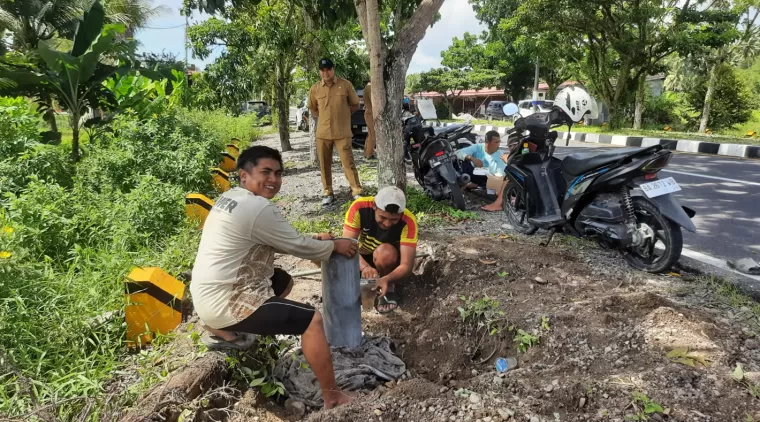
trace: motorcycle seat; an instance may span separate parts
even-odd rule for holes
[[[455,131],[459,129],[465,125],[463,124],[454,124],[444,127],[437,127],[433,128],[435,135],[440,135],[450,133]]]
[[[588,171],[620,160],[626,157],[634,154],[642,150],[641,148],[621,148],[599,153],[595,152],[583,153],[574,153],[565,157],[562,162],[562,169],[570,175],[577,176],[582,174]]]

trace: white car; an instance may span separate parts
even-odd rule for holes
[[[513,120],[516,120],[517,118],[530,116],[535,113],[532,103],[532,99],[526,99],[518,102],[519,115],[517,114],[513,116]],[[553,100],[538,100],[538,106],[539,112],[546,112],[551,111],[553,104]]]

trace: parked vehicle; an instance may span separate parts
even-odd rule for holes
[[[599,153],[573,153],[561,160],[554,157],[557,132],[550,129],[564,125],[570,127],[588,113],[593,114],[594,103],[586,92],[577,87],[568,87],[559,93],[551,110],[516,119],[514,128],[509,131],[508,139],[519,142],[520,151],[512,154],[507,162],[506,175],[509,181],[505,189],[503,205],[507,219],[518,232],[529,235],[535,233],[539,228],[549,230],[548,244],[557,229],[574,236],[594,238],[606,247],[620,250],[625,260],[636,269],[652,272],[667,271],[680,257],[683,245],[681,227],[694,233],[696,229],[691,219],[696,212],[679,204],[673,193],[680,190],[678,183],[671,177],[660,179],[658,172],[667,166],[673,154],[658,145],[646,148],[621,148]],[[515,104],[508,104],[503,110],[506,115],[515,115],[519,109]]]
[[[500,120],[504,120],[506,117],[503,112],[503,107],[509,102],[505,101],[490,101],[485,111],[486,117],[489,120],[493,120],[495,119]]]
[[[251,113],[255,114],[259,121],[261,125],[271,124],[271,109],[266,101],[255,100],[251,100],[245,102],[241,104],[240,110],[241,114],[247,114]]]
[[[405,154],[407,161],[412,165],[416,179],[427,195],[436,200],[451,200],[455,208],[465,210],[465,201],[461,188],[471,181],[469,175],[461,171],[461,165],[455,154],[458,145],[455,139],[449,138],[444,134],[436,134],[431,127],[424,127],[422,119],[409,112],[405,111],[402,117]]]
[[[306,106],[308,99],[303,99],[299,104],[298,108],[296,112],[296,125],[298,130],[305,131],[309,131],[309,127],[310,115],[308,107]]]
[[[531,99],[527,99],[518,102],[519,114],[514,116],[515,118],[522,117],[527,117],[535,113],[533,105],[533,101]],[[553,100],[537,100],[539,112],[550,112],[554,104]]]

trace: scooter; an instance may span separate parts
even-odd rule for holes
[[[518,150],[511,154],[506,167],[507,184],[503,197],[503,207],[508,221],[518,232],[529,235],[540,229],[549,230],[546,246],[557,230],[579,237],[594,238],[605,247],[618,249],[629,264],[635,268],[654,273],[666,271],[680,258],[683,245],[681,228],[696,233],[696,228],[691,220],[696,212],[686,207],[682,207],[672,193],[682,190],[672,177],[660,178],[659,173],[672,160],[672,153],[657,145],[645,148],[617,148],[601,153],[573,153],[561,160],[553,157],[558,133],[550,129],[568,125],[567,146],[573,119],[556,104],[550,112],[539,112],[527,117],[518,117],[508,135],[520,142]],[[509,116],[517,114],[519,109],[511,102],[503,107],[504,114]]]
[[[462,172],[460,163],[455,153],[456,149],[456,139],[450,139],[444,135],[436,135],[431,127],[424,127],[420,118],[408,112],[402,114],[404,144],[406,159],[413,167],[416,180],[427,195],[436,200],[450,199],[455,208],[462,210],[466,208],[462,187],[468,184],[470,180],[469,175]]]

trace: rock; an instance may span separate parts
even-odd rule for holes
[[[579,408],[583,408],[584,407],[586,402],[586,398],[585,397],[581,397],[579,401]]]
[[[540,277],[535,277],[534,280],[536,283],[541,284],[546,284],[549,282],[544,279]]]
[[[554,389],[554,385],[550,384],[548,385],[543,389],[547,392],[552,392]]]
[[[492,422],[492,418],[489,416],[483,418],[483,422]]]
[[[477,376],[478,375],[478,371],[475,369],[474,368],[471,372],[473,376]]]
[[[299,401],[290,398],[285,401],[284,406],[287,412],[292,415],[298,419],[302,419],[306,413],[306,405]]]
[[[556,380],[556,379],[552,381],[552,385],[556,387],[557,386],[559,385],[559,380]]]
[[[379,409],[375,409],[374,412],[375,415],[377,416],[381,416],[383,412]]]
[[[448,389],[447,387],[440,387],[442,388],[438,391],[441,393],[445,393]]]
[[[610,353],[612,351],[612,347],[609,346],[605,348],[604,351],[606,353]]]
[[[514,413],[514,412],[509,409],[498,409],[497,412],[503,420],[507,420],[508,419],[515,414]]]
[[[493,379],[493,383],[498,386],[500,386],[504,383],[504,379],[502,377],[496,376]]]
[[[481,397],[476,393],[471,393],[469,397],[469,402],[473,404],[477,404],[481,402]]]
[[[540,418],[537,416],[533,416],[530,418],[530,422],[540,422]]]

